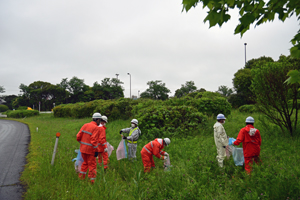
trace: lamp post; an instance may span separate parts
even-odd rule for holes
[[[138,97],[139,99],[139,94],[140,90],[138,90]]]
[[[130,76],[130,99],[131,97],[131,74],[130,73],[126,73]]]
[[[120,74],[116,74],[117,80],[119,75]]]
[[[247,43],[244,43],[245,49],[245,67],[246,65],[246,47]]]

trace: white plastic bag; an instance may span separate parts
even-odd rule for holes
[[[169,156],[167,156],[167,158],[164,162],[164,171],[170,171],[171,170],[170,167],[171,167],[170,160]]]
[[[107,142],[108,154],[109,158],[111,154],[114,149],[114,147],[113,146],[108,143],[110,142]]]
[[[127,158],[127,151],[125,141],[126,140],[122,139],[121,142],[120,142],[116,152],[117,160],[124,159],[122,158]]]
[[[233,159],[236,166],[243,166],[244,164],[244,159],[243,148],[237,148],[233,146],[231,146]]]
[[[80,172],[81,168],[81,166],[84,161],[81,155],[81,153],[79,149],[76,149],[75,152],[78,153],[76,158],[72,159],[73,162],[76,161],[74,164],[75,168],[75,170],[78,174]]]

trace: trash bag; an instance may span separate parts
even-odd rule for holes
[[[170,168],[172,167],[170,163],[170,159],[168,155],[167,158],[164,162],[164,171],[170,171],[171,169]]]
[[[108,143],[110,142],[107,142],[108,154],[109,158],[111,154],[114,149],[114,147],[113,146]]]
[[[232,154],[232,146],[231,145],[227,145],[226,147],[226,151],[225,149],[227,158],[228,160]]]
[[[236,166],[243,166],[244,164],[244,159],[243,148],[237,148],[233,146],[231,146],[232,150],[232,154],[234,162]]]
[[[124,159],[122,158],[127,158],[127,151],[125,141],[126,140],[122,139],[121,142],[120,142],[116,152],[117,160]]]
[[[80,172],[81,168],[81,166],[84,161],[81,155],[81,153],[79,149],[77,149],[76,148],[75,153],[77,153],[77,157],[73,159],[72,158],[72,162],[76,161],[74,165],[75,165],[75,170],[78,174]]]

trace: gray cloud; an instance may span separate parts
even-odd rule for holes
[[[283,23],[276,20],[272,23],[267,23],[254,29],[253,27],[242,37],[233,34],[235,27],[238,23],[238,11],[233,11],[231,20],[221,28],[217,27],[209,28],[209,23],[203,24],[206,12],[199,6],[186,13],[182,11],[181,0],[165,0],[143,1],[139,0],[123,1],[70,1],[40,1],[30,0],[28,1],[1,1],[0,6],[0,64],[1,68],[0,79],[0,85],[5,87],[7,94],[19,94],[18,86],[22,83],[27,85],[38,80],[45,81],[55,84],[60,82],[62,78],[71,78],[75,76],[85,80],[86,84],[92,86],[95,81],[99,82],[106,77],[116,77],[116,73],[120,74],[119,78],[124,82],[125,96],[129,97],[129,77],[127,73],[131,73],[132,83],[132,94],[137,96],[138,90],[143,93],[147,88],[147,82],[153,80],[162,80],[172,93],[187,81],[193,80],[198,88],[204,88],[211,91],[216,91],[221,84],[232,88],[232,79],[235,72],[244,66],[244,43],[247,42],[247,59],[269,56],[277,60],[281,54],[288,55],[291,45],[290,40],[296,33],[299,27],[295,16]]]

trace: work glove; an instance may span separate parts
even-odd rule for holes
[[[121,129],[120,133],[121,135],[123,131]]]
[[[161,156],[160,159],[162,160],[166,160],[167,158],[167,156]]]
[[[232,143],[236,141],[237,140],[233,138],[229,138],[229,143],[227,144],[231,145],[235,145]]]
[[[125,136],[123,136],[123,139],[127,139],[127,137]]]
[[[106,148],[105,147],[104,152],[108,152],[108,148]]]
[[[95,152],[94,157],[97,157],[98,156],[98,152]]]

